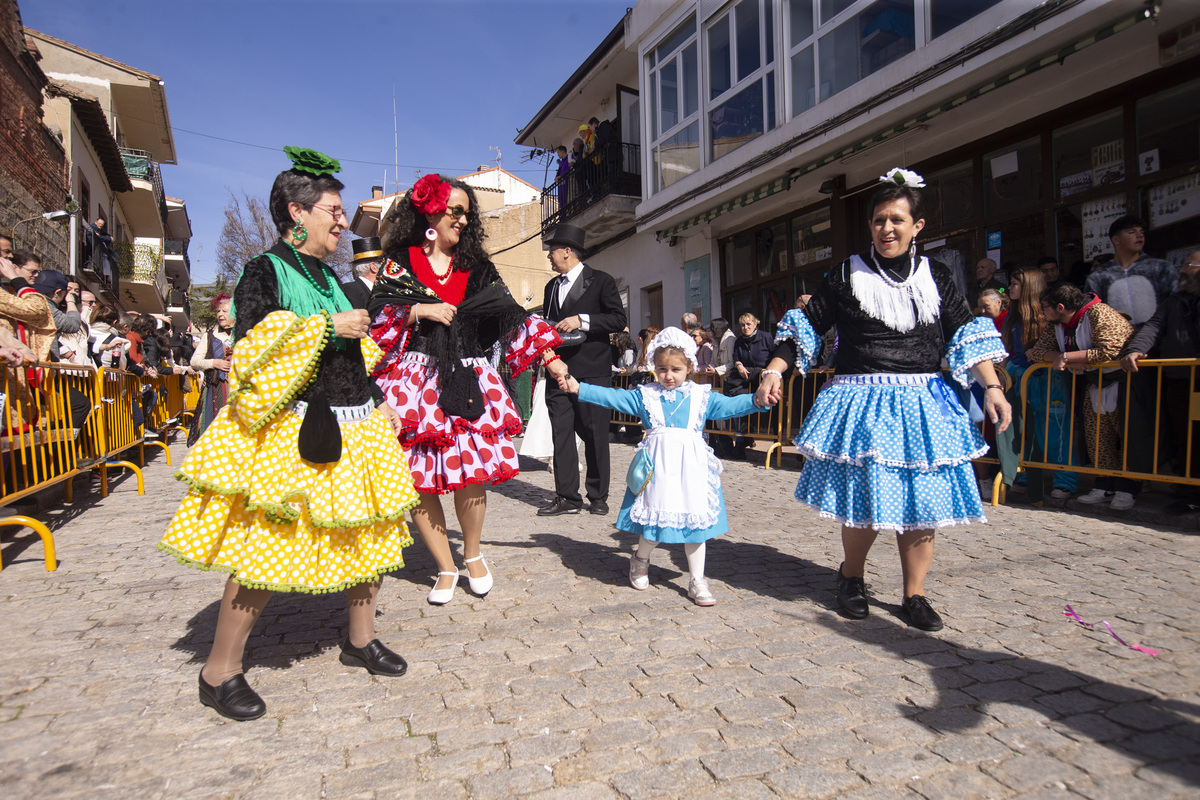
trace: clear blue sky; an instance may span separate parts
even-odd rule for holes
[[[501,147],[504,168],[541,187],[543,167],[520,161],[525,149],[512,144],[515,135],[620,20],[631,1],[591,0],[455,2],[446,0],[237,0],[20,0],[24,25],[163,78],[179,163],[162,167],[165,192],[186,201],[194,235],[190,251],[194,282],[207,282],[215,275],[215,248],[229,191],[267,197],[274,175],[288,166],[283,145],[311,146],[343,161],[344,202],[349,209],[370,196],[370,186],[395,181],[392,93],[395,84],[401,189],[413,183],[415,170],[465,174],[497,157],[491,147]]]

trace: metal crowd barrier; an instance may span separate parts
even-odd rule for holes
[[[1195,388],[1200,359],[1146,359],[1138,361],[1138,373],[1128,373],[1122,370],[1104,373],[1103,368],[1119,368],[1119,362],[1098,363],[1096,371],[1064,373],[1068,381],[1066,421],[1067,455],[1064,463],[1044,458],[1037,460],[1024,458],[1029,425],[1023,426],[1020,467],[1064,471],[1108,477],[1159,481],[1181,485],[1200,486],[1200,464],[1193,464],[1196,455],[1195,422],[1200,421],[1200,392]],[[1115,388],[1115,407],[1107,414],[1098,415],[1094,431],[1083,435],[1084,403],[1094,403],[1092,381],[1098,395],[1111,403]],[[1028,415],[1031,407],[1029,383],[1039,371],[1050,371],[1050,364],[1033,364],[1021,378],[1021,400],[1024,413]],[[1115,459],[1106,453],[1097,458],[1102,426],[1118,430],[1119,446]],[[1045,431],[1050,424],[1052,383],[1047,379],[1044,400],[1045,409],[1041,422]],[[1168,458],[1173,461],[1172,471],[1164,471],[1160,468]],[[1164,427],[1170,439],[1164,443]]]

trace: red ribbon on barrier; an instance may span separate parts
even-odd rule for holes
[[[1160,651],[1143,646],[1137,643],[1129,644],[1119,637],[1112,628],[1108,621],[1102,619],[1101,623],[1107,630],[1110,635],[1119,643],[1127,648],[1145,653],[1153,657],[1158,657]],[[1073,621],[1090,630],[1094,630],[1096,626],[1083,620],[1069,604],[1065,606],[1064,616]]]

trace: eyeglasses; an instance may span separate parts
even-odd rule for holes
[[[81,301],[81,305],[86,306],[95,306],[97,302],[98,301],[92,300],[90,301]]]
[[[344,208],[339,206],[328,206],[321,204],[313,203],[312,206],[319,208],[331,214],[331,215],[335,221],[341,218],[346,218],[348,221],[348,216]]]
[[[454,206],[448,207],[444,213],[454,219],[458,219],[465,216],[470,217],[470,210],[460,205],[456,205]]]

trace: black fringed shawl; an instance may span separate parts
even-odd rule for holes
[[[430,370],[435,370],[442,364],[457,364],[460,358],[490,357],[494,343],[501,340],[507,346],[520,326],[531,314],[514,300],[491,261],[486,261],[471,267],[464,297],[450,326],[423,319],[412,325],[406,350],[423,353],[431,358]],[[368,312],[374,321],[387,306],[402,308],[407,316],[407,309],[416,304],[438,304],[444,301],[416,278],[409,262],[408,247],[399,248],[394,261],[385,262],[374,285],[368,303]]]

